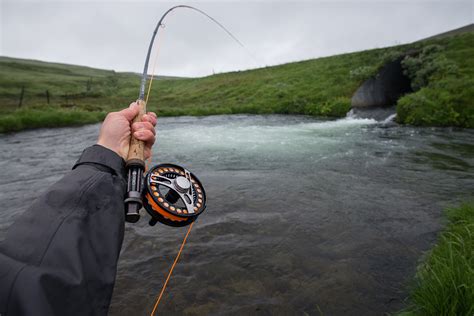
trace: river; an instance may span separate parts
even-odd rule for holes
[[[158,140],[154,150],[153,163],[170,162],[186,166],[202,180],[208,195],[208,207],[196,223],[159,308],[159,313],[167,315],[303,315],[378,315],[399,310],[404,304],[408,286],[424,251],[430,249],[444,223],[442,212],[444,208],[473,197],[474,187],[474,130],[443,128],[420,128],[382,124],[370,119],[347,118],[328,121],[302,116],[279,116],[226,115],[205,117],[160,118],[157,127]],[[0,240],[4,239],[6,230],[36,197],[69,170],[84,148],[95,142],[100,125],[89,125],[83,127],[35,130],[0,136],[1,171],[0,192],[3,208],[0,214]],[[186,230],[158,225],[151,228],[144,217],[138,224],[127,224],[110,315],[149,315]]]

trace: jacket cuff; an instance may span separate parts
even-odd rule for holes
[[[83,164],[94,164],[99,165],[108,169],[112,173],[121,176],[125,179],[126,177],[125,163],[124,159],[120,157],[117,153],[107,148],[97,144],[90,147],[86,148],[83,152],[81,156],[72,169],[74,169]]]

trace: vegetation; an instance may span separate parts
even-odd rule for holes
[[[474,59],[474,32],[447,38],[437,39],[400,46],[339,55],[247,71],[218,74],[202,78],[160,78],[154,81],[148,107],[162,116],[181,115],[199,115],[244,113],[259,114],[302,114],[333,117],[342,117],[349,111],[351,95],[363,81],[376,74],[377,70],[387,61],[399,58],[409,51],[421,52],[408,56],[403,62],[407,73],[412,79],[415,92],[400,99],[397,108],[399,122],[417,125],[429,125],[474,127]],[[138,74],[116,72],[85,67],[0,57],[0,132],[12,131],[42,126],[46,127],[79,124],[101,120],[103,113],[121,108],[137,97],[140,79]]]
[[[76,109],[68,110],[52,107],[45,108],[39,109],[34,108],[30,109],[21,109],[9,114],[0,116],[0,133],[3,132],[17,131],[28,128],[55,127],[81,125],[92,123],[103,120],[105,118],[106,112],[95,111],[91,112]]]
[[[419,266],[414,285],[410,297],[410,305],[398,316],[425,315],[444,315],[469,316],[474,315],[474,202],[457,208],[449,209],[446,213],[449,223],[439,237],[438,243],[426,257],[423,263]]]
[[[406,73],[411,79],[412,87],[415,92],[399,99],[397,106],[398,118],[401,122],[416,125],[474,127],[474,60],[471,56],[474,52],[474,40],[473,33],[461,35],[450,41],[446,40],[442,41],[443,45],[426,45],[417,56],[407,56],[402,63],[405,68]]]

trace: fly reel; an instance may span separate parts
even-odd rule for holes
[[[186,169],[180,166],[172,164],[160,164],[150,169],[146,175],[144,180],[143,195],[142,199],[145,210],[150,214],[151,218],[149,223],[152,227],[158,222],[171,226],[179,227],[188,225],[194,221],[206,209],[206,195],[203,186],[196,176]]]

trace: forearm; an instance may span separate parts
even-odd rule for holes
[[[123,238],[124,221],[123,198],[125,192],[124,165],[122,158],[111,151],[100,146],[87,148],[73,170],[51,188],[30,207],[10,229],[0,251],[0,311],[1,315],[33,314],[37,315],[46,314],[106,314],[109,304],[115,278],[117,262]],[[55,297],[65,297],[69,299],[55,300]]]

